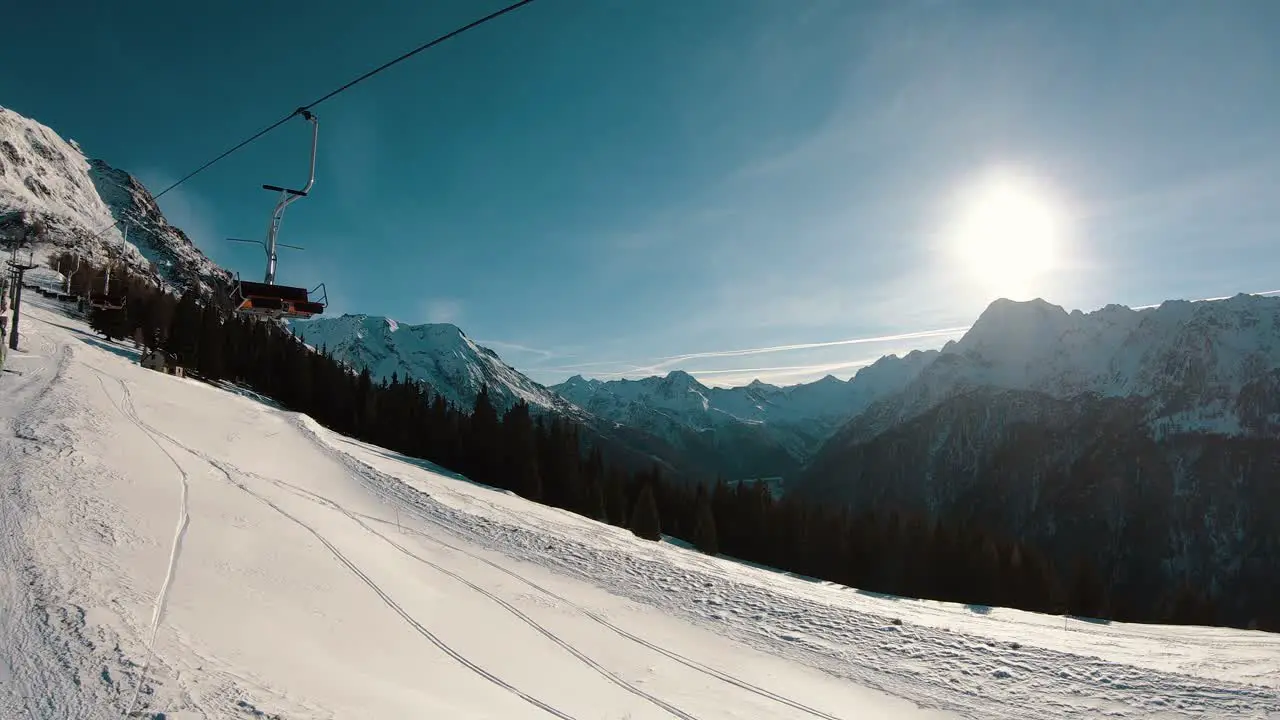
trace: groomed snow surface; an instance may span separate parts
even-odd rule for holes
[[[1232,630],[1093,623],[1005,610],[882,597],[698,554],[672,543],[648,543],[619,530],[468,482],[440,469],[332,434],[306,418],[224,389],[141,369],[132,350],[103,342],[36,295],[24,304],[22,348],[9,356],[0,389],[0,718],[282,718],[735,718],[1186,717],[1280,718],[1280,636]]]

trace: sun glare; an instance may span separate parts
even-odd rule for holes
[[[979,284],[984,292],[1013,299],[1027,299],[1036,295],[1047,275],[1057,265],[1062,237],[1062,216],[1047,194],[1029,181],[1013,175],[1001,175],[982,182],[964,199],[953,239],[954,252],[973,280]]]

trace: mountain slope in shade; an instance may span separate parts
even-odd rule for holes
[[[210,289],[228,275],[199,251],[181,231],[168,224],[148,191],[135,178],[98,160],[88,160],[77,143],[65,140],[50,128],[8,109],[0,108],[0,224],[8,235],[21,231],[19,226],[37,220],[45,225],[42,253],[57,249],[76,253],[101,266],[110,258],[127,265],[136,274],[161,278],[178,287],[197,280]],[[113,224],[127,217],[133,225],[127,243],[122,231]]]
[[[1092,313],[1068,312],[1042,301],[993,303],[965,337],[951,344],[904,390],[873,405],[835,434],[789,491],[813,500],[887,509],[978,524],[1036,544],[1062,560],[1085,552],[1120,595],[1130,587],[1158,588],[1168,598],[1184,583],[1209,588],[1225,621],[1246,623],[1268,610],[1280,594],[1280,523],[1272,510],[1280,499],[1275,470],[1280,466],[1280,298],[1240,295],[1215,302],[1173,302],[1138,311],[1114,305]],[[1152,610],[1116,607],[1116,613]]]
[[[482,387],[488,386],[493,403],[501,412],[522,400],[536,411],[552,412],[578,420],[583,415],[578,408],[503,362],[495,352],[476,343],[453,324],[403,324],[386,317],[348,314],[337,317],[324,317],[290,323],[291,329],[313,347],[326,349],[337,359],[358,370],[366,367],[375,380],[390,379],[393,374],[403,380],[410,378],[424,382],[456,406],[470,409]]]
[[[178,288],[193,283],[202,283],[211,290],[231,281],[231,275],[203,254],[181,229],[169,224],[149,191],[133,176],[126,172],[113,168],[102,160],[92,159],[89,174],[100,196],[111,210],[114,217],[121,222],[125,238],[134,246],[154,265],[161,276]]]

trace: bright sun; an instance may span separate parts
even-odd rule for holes
[[[1029,181],[1015,176],[1001,175],[979,184],[963,202],[954,240],[954,250],[969,273],[986,292],[1014,299],[1027,299],[1033,296],[1057,263],[1062,231],[1060,213],[1046,194]]]

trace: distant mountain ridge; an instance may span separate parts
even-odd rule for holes
[[[544,387],[503,362],[495,352],[476,343],[457,327],[449,324],[408,325],[380,316],[347,315],[292,322],[290,328],[316,349],[324,349],[354,369],[368,368],[373,379],[410,378],[426,383],[456,406],[469,407],[482,387],[487,387],[500,412],[523,400],[536,412],[571,419],[689,476],[704,478],[795,477],[822,442],[855,412],[909,382],[937,352],[914,352],[904,358],[885,357],[847,382],[830,377],[813,383],[782,388],[757,382],[742,388],[708,388],[683,371],[641,380],[599,381],[576,376],[558,386]]]
[[[724,468],[729,477],[771,476],[794,477],[820,446],[839,426],[878,399],[901,389],[932,361],[938,351],[915,351],[901,358],[890,355],[865,368],[847,382],[829,375],[812,383],[781,387],[757,381],[739,388],[706,387],[685,371],[674,371],[663,377],[651,377],[638,380],[589,380],[577,375],[551,389],[594,415],[653,433],[682,448],[704,446],[703,452],[717,452],[725,455]]]

